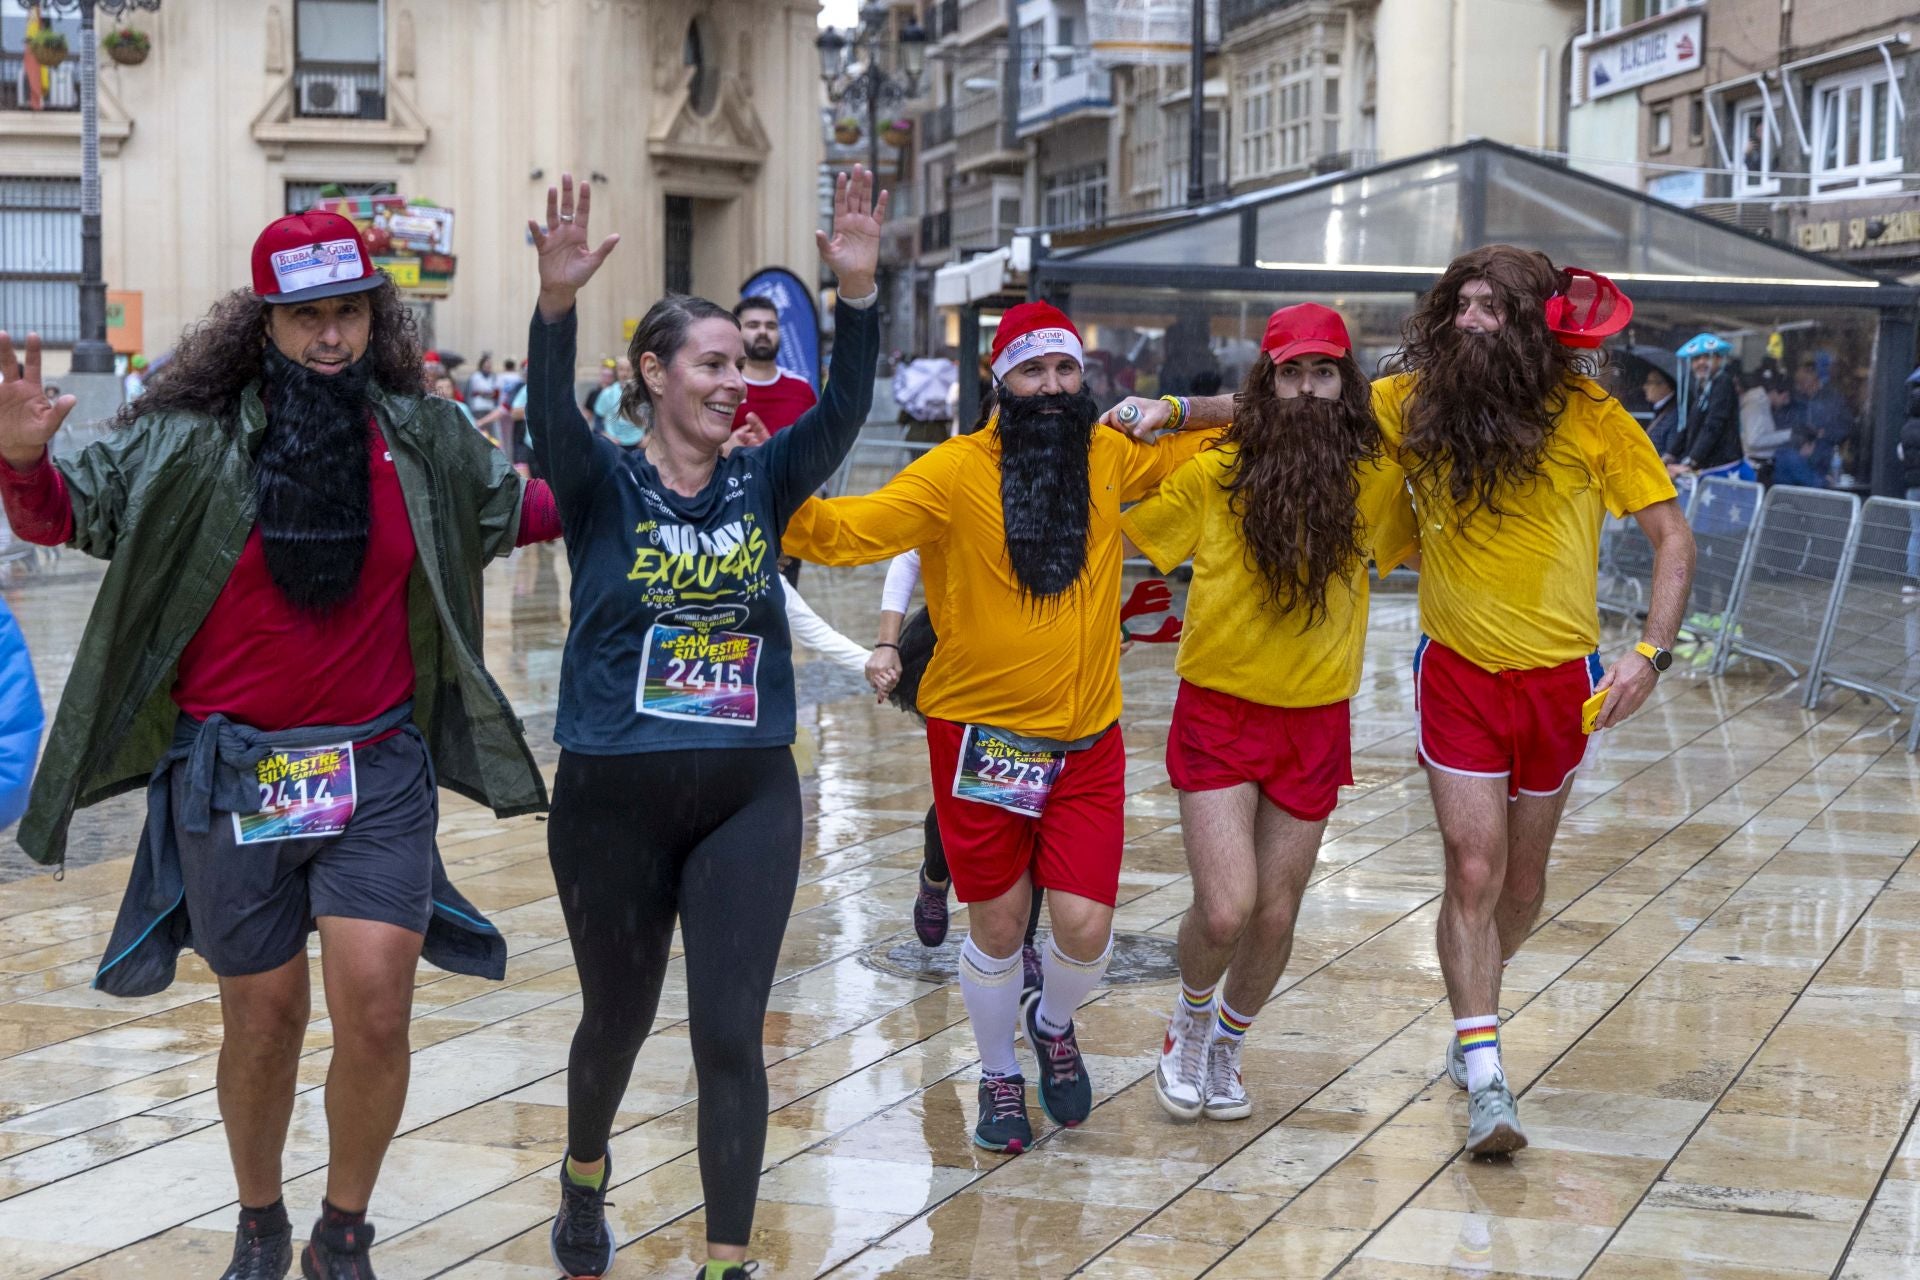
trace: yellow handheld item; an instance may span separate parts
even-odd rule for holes
[[[1596,731],[1599,718],[1609,694],[1610,690],[1602,690],[1595,693],[1584,702],[1582,710],[1582,732],[1590,735]]]

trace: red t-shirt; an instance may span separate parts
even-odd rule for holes
[[[747,396],[737,410],[734,425],[736,429],[745,424],[747,413],[756,414],[771,435],[793,424],[803,414],[818,402],[812,385],[804,378],[783,370],[765,384],[746,378]]]
[[[367,723],[414,695],[415,673],[410,646],[408,592],[416,548],[398,475],[378,429],[370,426],[372,519],[365,559],[355,593],[323,619],[299,612],[285,599],[268,572],[261,532],[256,525],[219,597],[180,658],[172,699],[186,714],[202,719],[218,711],[239,723],[270,732],[305,726]]]

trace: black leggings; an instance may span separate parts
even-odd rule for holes
[[[698,1146],[709,1241],[745,1247],[751,1231],[769,1116],[762,1022],[797,882],[802,830],[799,784],[790,749],[780,747],[596,756],[561,752],[549,824],[549,854],[579,976],[584,1007],[569,1055],[568,1137],[571,1156],[586,1163],[602,1157],[635,1060],[655,1018],[677,914],[682,926],[691,1042],[698,1092]]]
[[[930,805],[924,821],[923,871],[927,878],[935,882],[946,882],[950,880],[950,874],[945,856],[943,843],[936,819],[936,809]],[[1035,889],[1024,941],[1026,945],[1034,945],[1044,901],[1044,893]]]

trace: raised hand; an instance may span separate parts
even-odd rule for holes
[[[47,400],[41,375],[41,342],[37,333],[30,332],[26,338],[24,370],[20,364],[8,333],[0,331],[0,388],[0,457],[15,469],[24,470],[37,466],[47,453],[45,449],[77,402],[73,395],[62,395],[56,402]]]
[[[890,194],[882,189],[874,200],[875,175],[857,163],[850,171],[836,174],[831,237],[827,232],[815,231],[820,258],[834,271],[841,295],[857,298],[871,293],[879,258],[881,230],[887,216]]]
[[[560,187],[548,189],[545,228],[535,221],[527,223],[538,253],[541,289],[539,306],[543,318],[553,322],[572,308],[575,294],[594,275],[621,238],[617,233],[607,236],[595,249],[589,237],[590,183],[581,183],[576,194],[572,173],[563,173]]]

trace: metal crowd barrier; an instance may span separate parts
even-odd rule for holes
[[[888,424],[866,426],[828,484],[828,493],[835,497],[868,493],[878,489],[918,456],[936,447],[934,442],[909,441],[904,438],[907,427]]]
[[[1688,513],[1697,553],[1695,577],[1682,632],[1697,643],[1713,644],[1716,657],[1723,651],[1732,599],[1751,546],[1766,490],[1760,484],[1727,476],[1710,476],[1699,481]]]
[[[1751,656],[1777,665],[1796,677],[1810,674],[1817,665],[1839,601],[1840,587],[1851,563],[1861,520],[1861,502],[1852,494],[1777,484],[1766,492],[1736,579],[1711,671],[1723,673],[1735,655]]]
[[[1652,573],[1652,548],[1632,514],[1621,517],[1607,517],[1602,524],[1599,551],[1599,607],[1603,613],[1616,614],[1630,621],[1644,616],[1648,605],[1647,592]],[[1677,496],[1683,510],[1690,514],[1697,490],[1692,476],[1675,477]]]
[[[1875,496],[1867,501],[1861,513],[1857,538],[1827,635],[1822,638],[1821,656],[1809,676],[1805,705],[1814,706],[1823,686],[1829,684],[1877,697],[1896,712],[1916,708],[1915,723],[1906,740],[1909,752],[1920,746],[1920,503]]]

